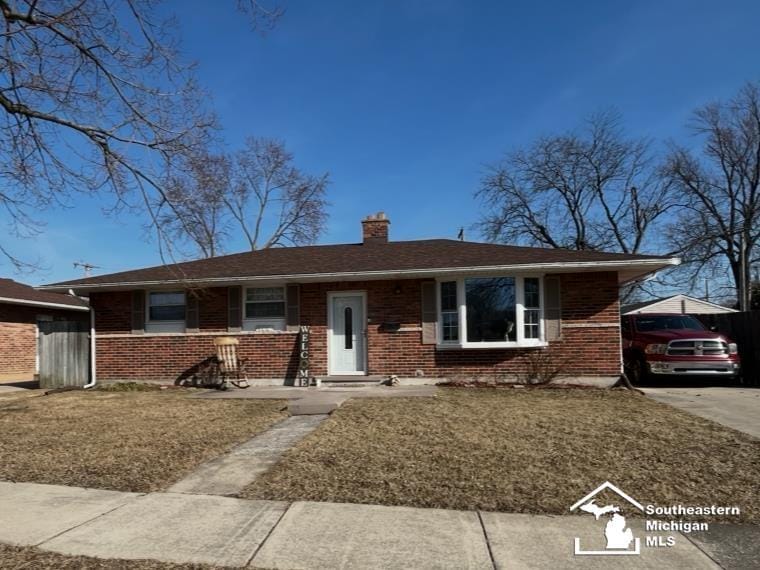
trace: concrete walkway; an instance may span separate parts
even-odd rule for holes
[[[288,399],[291,416],[229,452],[204,464],[167,490],[171,493],[179,493],[234,496],[277,462],[283,453],[319,426],[331,412],[349,398],[362,397],[429,397],[435,394],[436,388],[432,386],[397,387],[373,386],[369,387],[343,389],[329,388],[260,387],[219,392],[206,392],[194,397],[209,399]]]
[[[760,439],[760,388],[708,387],[651,387],[643,389],[646,394],[654,399],[716,422]]]
[[[207,399],[287,399],[289,414],[294,415],[315,415],[330,414],[347,400],[353,398],[419,397],[431,397],[436,394],[437,388],[431,385],[405,386],[390,386],[373,385],[364,387],[293,387],[283,386],[261,387],[254,386],[247,389],[234,389],[226,391],[208,391],[192,397]]]
[[[760,527],[721,528],[726,543],[738,535],[743,548],[722,558],[723,549],[706,538],[703,543],[675,532],[676,544],[669,548],[650,548],[643,545],[640,556],[573,556],[573,542],[577,536],[585,548],[604,547],[603,526],[589,516],[544,516],[346,504],[302,502],[254,501],[215,496],[168,493],[137,494],[37,484],[0,482],[0,542],[37,547],[64,554],[126,559],[151,559],[170,562],[273,568],[431,569],[558,568],[640,568],[715,569],[722,560],[728,561],[724,568],[753,567],[760,541]],[[641,520],[628,521],[636,537],[644,537]]]
[[[283,453],[319,426],[328,416],[324,415],[298,415],[287,418],[246,442],[234,448],[228,453],[203,464],[186,477],[169,488],[167,492],[215,495],[236,495],[279,460]]]

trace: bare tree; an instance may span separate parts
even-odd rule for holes
[[[582,250],[609,250],[635,254],[654,240],[653,227],[670,206],[667,189],[657,177],[648,140],[627,138],[621,129],[618,114],[611,112],[592,115],[580,131],[540,138],[527,148],[517,150],[489,167],[477,194],[483,201],[487,210],[478,226],[488,240]]]
[[[229,218],[226,201],[226,196],[231,186],[231,163],[226,155],[201,152],[187,158],[183,167],[168,177],[164,183],[165,195],[164,208],[159,218],[162,226],[175,244],[187,239],[204,258],[213,257],[223,252],[224,242],[228,236]]]
[[[190,153],[194,147],[207,141],[214,118],[202,104],[205,98],[193,75],[193,68],[178,57],[176,34],[170,21],[160,19],[153,0],[85,0],[0,0],[0,158],[0,203],[11,230],[17,233],[38,229],[32,212],[68,197],[72,192],[105,190],[113,194],[118,205],[146,207],[159,240],[163,236],[154,206],[166,200],[160,177],[174,169],[177,155]],[[239,3],[255,25],[270,27],[282,11],[262,8],[256,1]],[[0,251],[17,266],[24,264],[0,243]]]
[[[670,239],[697,275],[704,267],[727,266],[736,289],[741,309],[748,310],[750,302],[750,277],[752,265],[758,262],[758,241],[760,237],[760,83],[748,83],[729,101],[711,103],[697,110],[690,126],[695,135],[701,138],[704,144],[700,156],[685,147],[673,145],[664,167],[664,174],[680,195],[684,207],[670,231]]]
[[[203,257],[212,257],[221,253],[234,227],[244,236],[251,250],[280,246],[313,244],[324,231],[327,219],[326,191],[328,184],[328,175],[313,176],[306,174],[294,166],[294,158],[281,141],[253,137],[246,140],[244,148],[230,156],[203,151],[186,158],[181,172],[171,176],[165,183],[167,189],[160,221],[166,233],[171,235],[176,249],[188,241]]]
[[[294,157],[280,141],[260,138],[248,138],[245,144],[245,148],[236,154],[234,159],[235,169],[233,184],[226,196],[226,203],[232,216],[244,234],[252,250],[288,245],[302,245],[315,243],[324,230],[327,219],[327,208],[326,191],[329,180],[328,173],[316,176],[306,174],[294,166]]]

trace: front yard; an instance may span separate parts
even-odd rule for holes
[[[351,400],[335,412],[322,426],[285,455],[282,461],[243,492],[246,498],[329,501],[533,513],[567,514],[571,505],[607,479],[642,503],[740,506],[742,517],[726,521],[760,523],[760,440],[626,391],[582,390],[538,390],[442,389],[436,399],[424,398]]]
[[[533,513],[566,514],[573,503],[607,479],[644,504],[740,506],[743,515],[724,521],[760,524],[760,440],[659,403],[641,395],[624,391],[569,389],[444,389],[434,398],[354,399],[346,403],[241,494],[244,498],[329,501]],[[165,489],[207,460],[256,435],[286,416],[283,400],[209,400],[189,398],[186,389],[149,392],[70,392],[44,396],[28,393],[0,397],[0,479],[143,492]]]
[[[286,416],[284,402],[273,400],[205,400],[188,398],[188,391],[182,388],[163,391],[131,392],[76,391],[47,395],[13,393],[0,399],[0,480],[55,484],[140,492],[160,490],[175,482],[203,462],[250,438]]]

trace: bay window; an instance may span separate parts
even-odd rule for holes
[[[438,284],[439,308],[439,343],[442,347],[449,346],[465,348],[491,348],[517,346],[543,346],[542,307],[542,283],[540,277],[500,276],[496,277],[483,277],[461,278],[454,280],[441,280]]]
[[[246,288],[244,292],[244,317],[243,326],[244,330],[263,330],[267,329],[280,330],[285,330],[285,318],[286,314],[285,287],[258,287],[256,288]]]
[[[500,278],[487,278],[465,279],[465,294],[467,342],[516,342],[516,286],[514,277],[504,277]]]

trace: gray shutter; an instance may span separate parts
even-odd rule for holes
[[[560,287],[560,280],[559,276],[550,276],[545,278],[544,283],[544,294],[545,298],[544,303],[545,334],[547,341],[557,340],[561,338],[561,310]]]
[[[242,288],[239,286],[232,286],[228,288],[228,332],[240,332],[242,328]]]
[[[197,295],[193,291],[188,291],[186,294],[186,332],[199,332],[199,300]]]
[[[436,282],[422,282],[421,289],[422,300],[421,304],[422,312],[422,344],[436,344],[437,340],[437,313],[436,290]]]
[[[296,284],[286,286],[286,320],[287,330],[292,331],[298,331],[300,323],[300,286]]]
[[[143,334],[145,329],[145,311],[146,301],[145,297],[146,293],[144,290],[132,290],[131,313],[131,330],[132,334]]]

